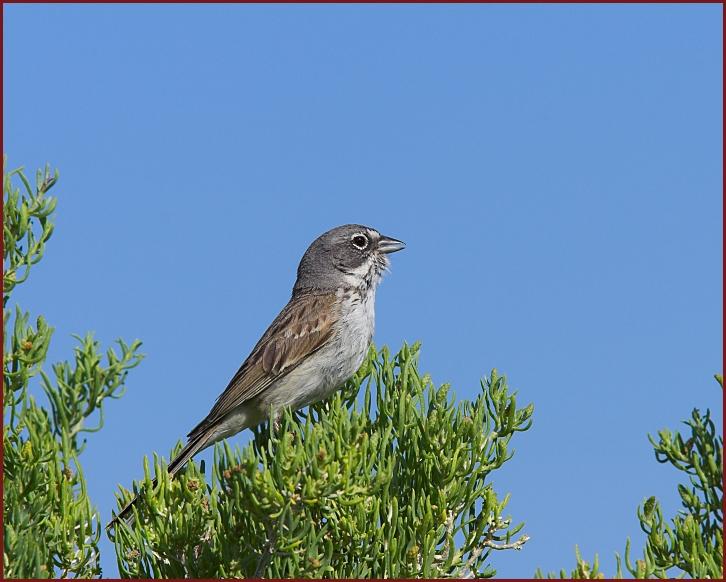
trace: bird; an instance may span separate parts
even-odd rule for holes
[[[376,289],[390,264],[389,255],[406,247],[402,241],[383,235],[374,228],[356,224],[347,224],[328,230],[313,241],[300,260],[290,300],[269,326],[217,399],[207,416],[188,433],[186,444],[168,465],[168,473],[172,478],[194,455],[219,441],[262,422],[272,415],[274,422],[285,407],[297,410],[330,396],[355,374],[365,358],[374,333]],[[109,529],[120,520],[132,521],[132,508],[138,500],[137,495],[107,524]]]

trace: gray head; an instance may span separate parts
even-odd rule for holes
[[[336,227],[318,237],[309,247],[302,258],[297,271],[297,280],[293,289],[293,293],[306,290],[333,290],[342,287],[375,287],[389,263],[387,255],[406,247],[403,242],[383,235],[371,227],[353,224]]]

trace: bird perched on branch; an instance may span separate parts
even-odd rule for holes
[[[262,422],[270,413],[287,407],[299,409],[329,396],[351,378],[363,362],[374,332],[374,305],[377,286],[389,264],[388,255],[405,247],[403,242],[383,235],[373,228],[359,225],[343,225],[324,233],[311,244],[301,259],[291,299],[268,328],[219,397],[209,413],[188,435],[188,442],[167,467],[172,477],[198,452],[223,439]],[[108,526],[130,516],[136,497],[124,507]]]

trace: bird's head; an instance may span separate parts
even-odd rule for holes
[[[383,235],[373,228],[360,225],[350,224],[334,228],[319,236],[309,247],[303,256],[298,268],[297,279],[293,292],[310,289],[321,290],[331,290],[343,287],[375,287],[389,264],[388,254],[404,249],[405,244],[399,240]]]

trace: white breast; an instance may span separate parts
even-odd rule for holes
[[[271,404],[274,408],[287,407],[298,409],[328,397],[354,375],[366,356],[374,332],[375,318],[375,288],[367,291],[365,302],[358,293],[339,291],[341,313],[334,335],[327,344],[312,355],[273,386],[267,389],[260,399],[259,405],[268,410]]]
[[[375,322],[375,287],[371,287],[365,294],[365,301],[357,292],[342,302],[341,311],[341,323],[340,330],[341,340],[339,350],[341,361],[349,363],[342,375],[346,376],[343,381],[352,376],[362,363],[374,334]]]

